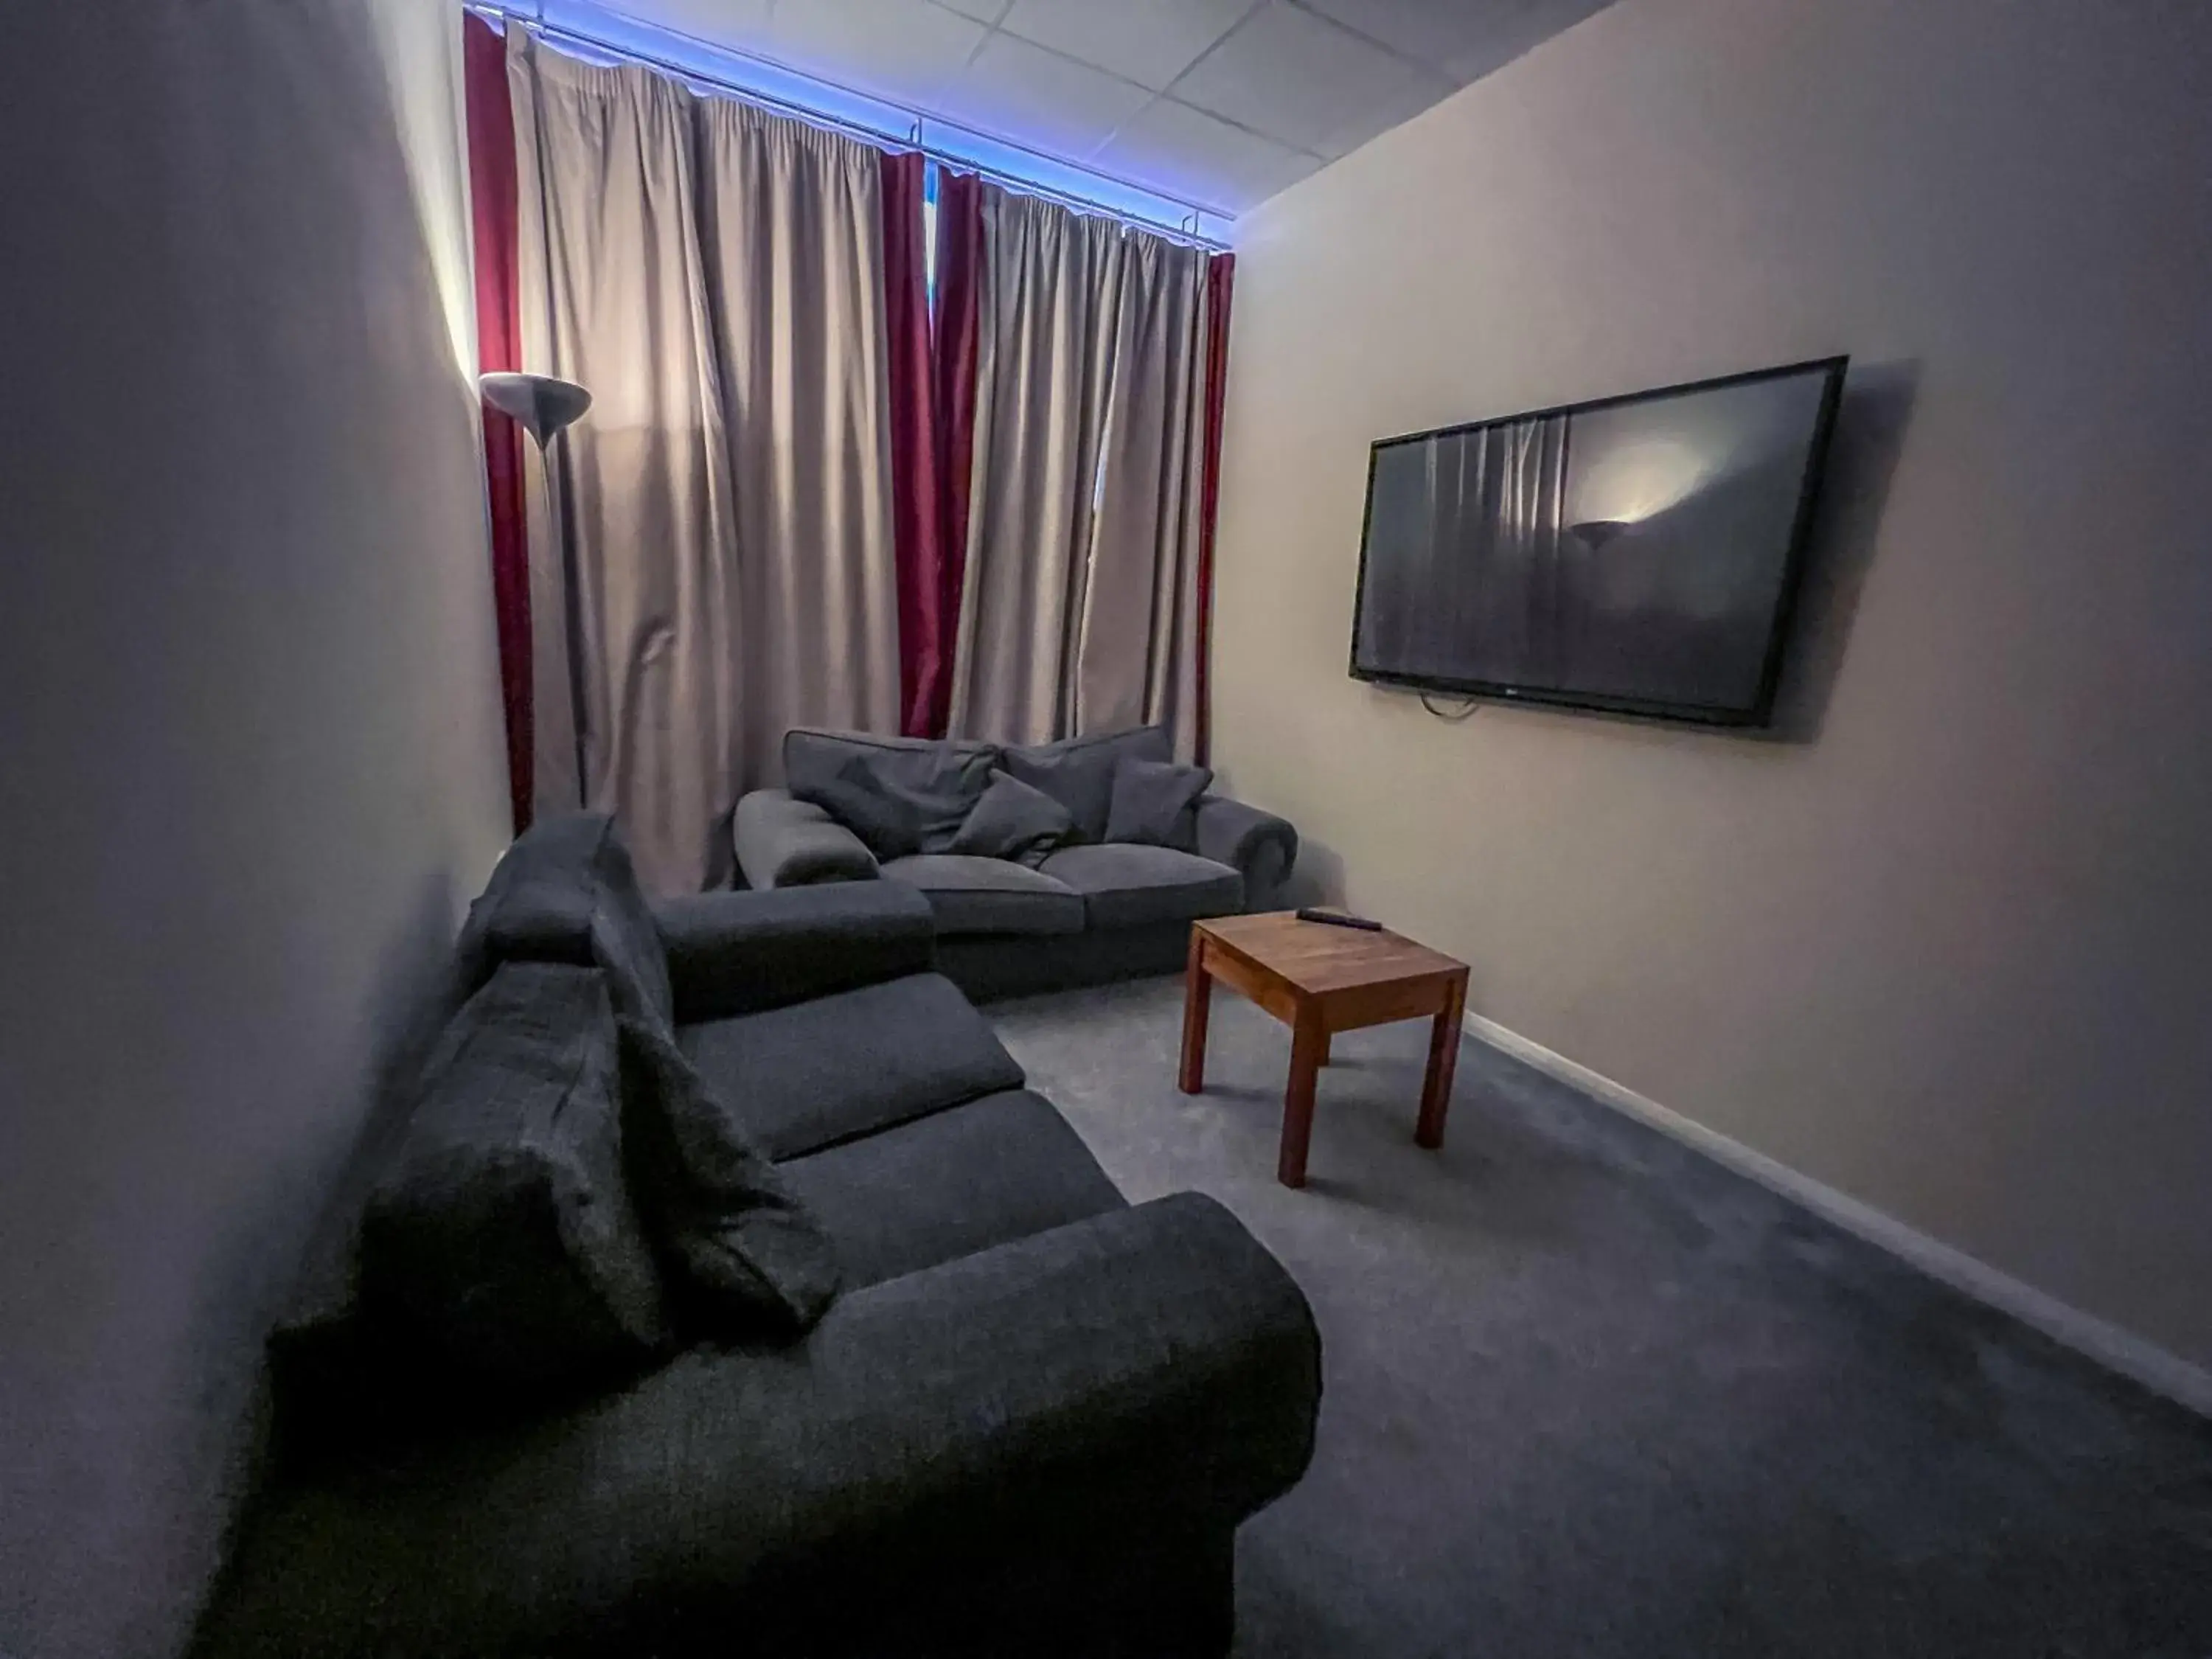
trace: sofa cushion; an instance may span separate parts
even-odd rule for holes
[[[1060,1114],[1034,1092],[1018,1091],[999,1093],[786,1164],[781,1172],[830,1235],[854,1290],[1124,1206],[1121,1195]]]
[[[995,745],[970,742],[935,741],[795,728],[786,734],[782,750],[787,787],[796,799],[814,802],[836,816],[838,798],[856,787],[872,789],[880,799],[868,817],[878,833],[892,820],[907,826],[897,838],[908,851],[945,852],[987,786],[1000,754]],[[870,832],[851,823],[865,842]],[[870,844],[880,860],[889,854]]]
[[[606,971],[620,1012],[667,1024],[672,1018],[672,998],[663,945],[630,857],[611,815],[572,811],[539,818],[503,854],[483,894],[472,903],[459,943],[464,983],[471,990],[485,982],[501,963],[514,961],[597,963]]]
[[[1014,777],[1052,796],[1068,810],[1079,836],[1086,842],[1097,842],[1105,838],[1114,774],[1123,757],[1165,762],[1172,759],[1172,742],[1165,727],[1152,726],[1066,739],[1047,744],[1007,748],[1000,764]]]
[[[1125,844],[1065,848],[1048,857],[1042,871],[1083,896],[1089,928],[1112,928],[1199,919],[1237,913],[1243,903],[1243,879],[1237,871],[1195,855],[1164,848]]]
[[[946,851],[951,854],[1011,860],[1034,869],[1050,852],[1074,836],[1073,820],[1065,807],[1045,793],[1018,780],[1002,769],[993,770],[989,786],[968,816]]]
[[[1020,1086],[1024,1075],[983,1018],[948,980],[931,973],[877,983],[783,1007],[680,1029],[679,1042],[711,1089],[730,1103],[764,1152],[775,1159],[792,1158],[988,1094]]]
[[[890,791],[878,781],[865,757],[847,757],[828,777],[809,780],[793,798],[798,804],[819,808],[858,840],[873,860],[885,860],[919,852],[925,814],[921,804],[903,793]]]
[[[685,1332],[724,1340],[804,1331],[818,1321],[840,1288],[840,1268],[829,1237],[725,1102],[711,1092],[668,1034],[649,1023],[626,1018],[619,1021],[626,1170],[635,1202],[668,1275],[671,1304]]]
[[[1196,805],[1211,784],[1213,774],[1206,768],[1125,757],[1115,771],[1105,839],[1108,842],[1159,846],[1196,854]]]
[[[1080,933],[1086,922],[1083,899],[1060,881],[1018,863],[994,858],[946,854],[921,855],[892,860],[882,866],[882,876],[920,889],[930,902],[939,934],[990,933],[1045,934]]]
[[[469,1376],[533,1389],[645,1359],[665,1336],[660,1278],[623,1177],[617,1031],[605,981],[599,969],[546,963],[504,963],[448,1024],[426,1070],[420,1099],[364,1210],[358,1249],[359,1295],[365,1313],[403,1344],[417,1344]]]

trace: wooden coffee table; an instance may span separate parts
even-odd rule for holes
[[[1375,933],[1299,921],[1291,912],[1232,916],[1194,923],[1188,953],[1180,1087],[1186,1094],[1201,1091],[1212,986],[1218,979],[1293,1029],[1278,1176],[1285,1187],[1304,1186],[1318,1067],[1328,1062],[1331,1036],[1336,1032],[1424,1016],[1433,1016],[1430,1053],[1414,1139],[1424,1148],[1441,1147],[1458,1049],[1468,974],[1467,965],[1393,933]]]

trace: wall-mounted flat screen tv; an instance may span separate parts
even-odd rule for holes
[[[1350,668],[1356,678],[1429,690],[1717,725],[1763,726],[1770,718],[1812,509],[1848,363],[1839,357],[1383,440],[1372,447]]]

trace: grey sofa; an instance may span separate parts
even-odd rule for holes
[[[1130,1206],[937,964],[932,913],[918,890],[894,881],[682,898],[651,912],[587,874],[611,842],[605,821],[576,815],[540,827],[511,849],[465,935],[465,980],[521,960],[598,964],[618,1002],[662,994],[677,1040],[830,1236],[843,1270],[843,1291],[803,1338],[677,1345],[625,1375],[527,1402],[459,1386],[396,1346],[358,1290],[359,1182],[338,1208],[299,1304],[271,1340],[272,1452],[196,1641],[201,1656],[466,1656],[1223,1654],[1231,1642],[1232,1547],[1238,1522],[1291,1486],[1309,1462],[1319,1388],[1317,1337],[1304,1299],[1278,1264],[1224,1208],[1194,1194]]]
[[[745,884],[757,890],[883,878],[925,895],[938,927],[939,970],[976,1000],[1176,969],[1183,964],[1193,920],[1266,908],[1279,893],[1297,860],[1297,834],[1285,819],[1212,793],[1198,802],[1193,850],[1102,842],[1105,782],[1121,757],[1166,761],[1170,739],[1161,728],[1145,728],[1030,747],[897,738],[801,729],[787,733],[782,755],[788,787],[755,791],[741,798],[732,819],[737,864]],[[804,798],[857,760],[938,815],[941,842],[1000,768],[1066,801],[1080,827],[1081,842],[1051,853],[1036,869],[1011,860],[931,850],[883,861],[824,805]]]

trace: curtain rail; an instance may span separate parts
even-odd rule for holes
[[[922,137],[926,123],[968,134],[995,148],[1032,155],[1055,167],[1086,173],[1080,166],[902,105],[763,59],[757,60],[784,78],[816,82],[837,93],[906,115],[911,125],[905,134],[868,126],[680,62],[548,21],[534,3],[528,9],[493,0],[465,0],[464,9],[510,27],[521,27],[556,46],[568,45],[597,56],[651,69],[692,84],[871,143],[917,151],[940,165],[974,173],[1020,193],[1050,200],[1083,214],[1106,216],[1138,228],[1213,252],[1227,252],[1230,245],[1197,228],[1205,219],[1232,216],[1147,187],[1130,185],[1169,204],[1188,210],[1188,221],[1174,224],[1064,191],[930,143]],[[719,56],[752,61],[754,54],[701,40]],[[686,40],[692,38],[646,23],[653,32]]]

